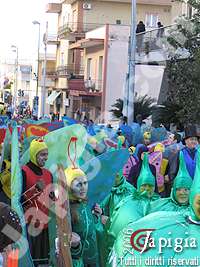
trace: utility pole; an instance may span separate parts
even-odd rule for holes
[[[18,66],[19,62],[17,61],[19,61],[18,48],[16,45],[12,45],[11,47],[13,52],[17,53],[16,54],[15,63],[15,69],[14,73],[15,77],[15,81],[14,85],[15,84],[14,88],[13,101],[12,100],[13,106],[13,113],[15,112],[16,108],[16,104],[18,89]]]
[[[135,62],[136,42],[136,23],[137,25],[136,18],[136,0],[132,0],[132,11],[131,28],[130,39],[129,56],[128,73],[126,81],[127,82],[126,86],[127,90],[127,95],[125,92],[125,105],[127,105],[128,106],[124,109],[126,113],[123,115],[126,115],[128,119],[128,123],[129,125],[133,122],[134,118],[134,101],[135,81]]]
[[[39,22],[35,20],[32,22],[34,25],[38,25],[38,42],[37,55],[38,53],[37,58],[37,69],[36,86],[36,96],[34,97],[33,112],[34,116],[37,117],[38,117],[38,111],[39,99],[38,95],[39,81],[39,69],[40,53],[40,22]]]
[[[46,73],[47,57],[47,51],[48,35],[48,22],[46,22],[46,30],[44,42],[44,52],[45,50],[44,57],[44,63],[42,75],[43,77],[42,94],[42,108],[41,112],[42,114],[40,115],[44,116],[45,114],[46,98]]]

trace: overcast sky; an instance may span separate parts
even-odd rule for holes
[[[50,22],[49,23],[49,32],[56,32],[57,24],[57,15],[53,14],[49,14],[45,13],[45,8],[47,3],[52,1],[48,0],[1,0],[0,17],[0,58],[4,60],[5,58],[10,59],[14,58],[15,54],[11,50],[11,45],[17,45],[19,49],[19,59],[25,59],[28,61],[34,58],[37,54],[38,28],[38,26],[32,24],[32,20],[38,20],[41,24],[41,40],[46,26],[46,21]],[[43,48],[41,43],[41,47],[40,51],[43,52]],[[48,52],[53,51],[49,48]]]

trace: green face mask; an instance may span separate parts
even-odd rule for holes
[[[189,191],[192,185],[192,179],[189,174],[186,167],[182,151],[180,151],[179,160],[179,170],[177,176],[175,177],[172,192],[172,198],[180,204],[186,205],[187,203],[188,205],[189,197]]]
[[[149,167],[148,155],[146,152],[144,155],[141,171],[137,181],[137,186],[138,190],[140,189],[142,185],[151,185],[154,189],[155,187],[155,178],[152,173]]]

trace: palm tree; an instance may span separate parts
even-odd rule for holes
[[[183,129],[183,124],[181,120],[180,110],[183,108],[180,105],[169,100],[165,100],[162,105],[155,107],[153,115],[153,119],[154,123],[158,124],[158,125],[162,123],[163,125],[168,126],[171,124],[172,124],[176,125],[179,129]]]
[[[137,115],[141,115],[143,120],[152,115],[153,109],[154,111],[154,106],[155,100],[152,98],[146,95],[144,96],[140,96],[135,99],[134,104],[134,120],[136,120]],[[110,111],[115,118],[119,118],[123,116],[122,112],[123,108],[123,100],[121,99],[117,99],[115,104],[114,104],[111,106],[115,109],[111,109]]]

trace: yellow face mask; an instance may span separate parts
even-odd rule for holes
[[[45,143],[42,139],[36,140],[35,139],[31,142],[30,147],[30,158],[31,162],[35,163],[34,164],[38,166],[36,157],[39,152],[43,150],[48,149],[47,145]]]

